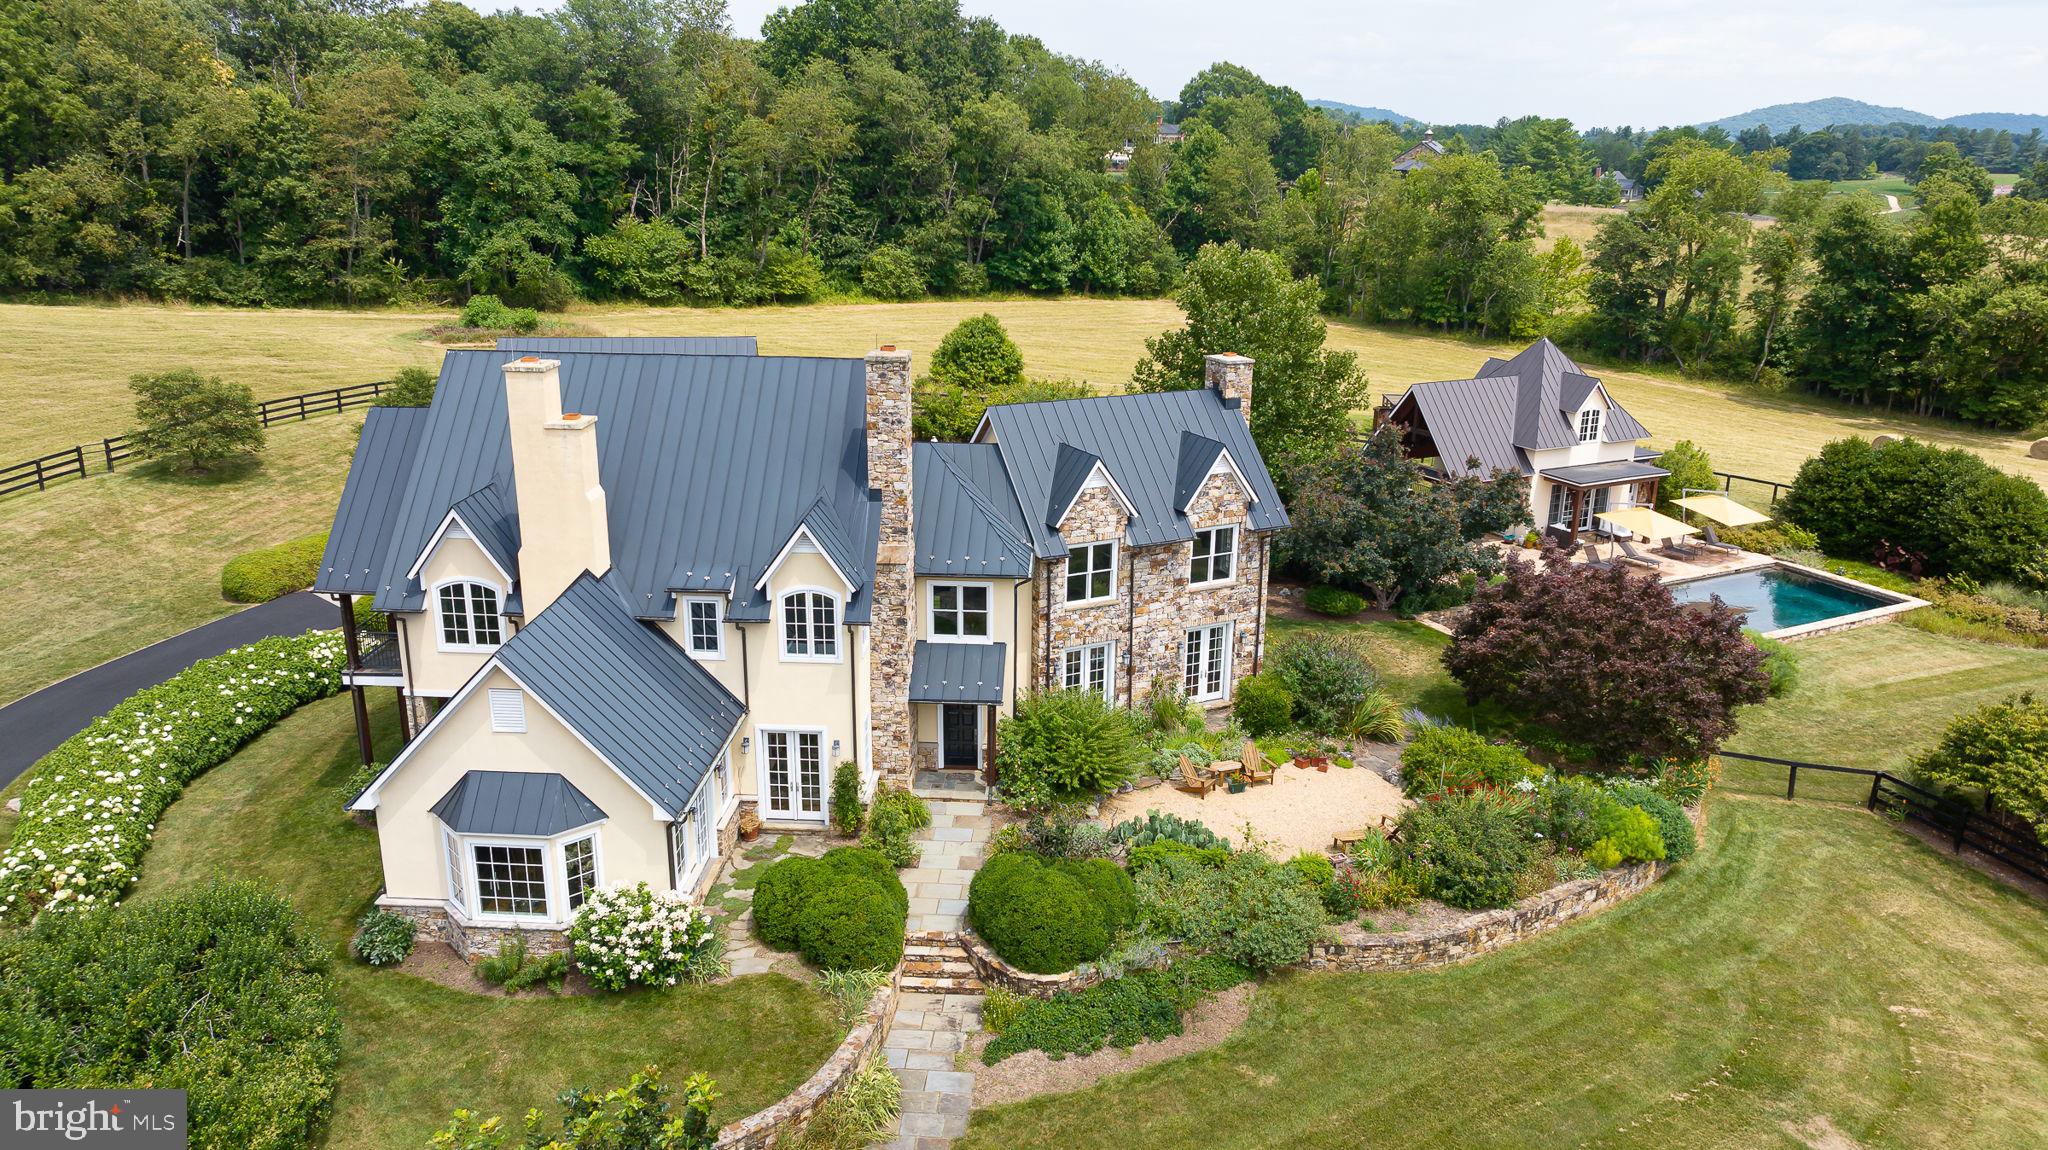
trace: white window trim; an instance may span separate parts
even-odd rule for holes
[[[1230,574],[1222,578],[1212,578],[1198,583],[1191,578],[1194,559],[1193,541],[1190,542],[1189,573],[1189,587],[1197,589],[1227,586],[1237,582],[1241,563],[1244,528],[1240,523],[1224,523],[1196,529],[1195,536],[1226,529],[1231,531],[1230,564]],[[1211,556],[1211,571],[1214,571],[1213,550]]]
[[[1579,422],[1577,430],[1577,442],[1582,444],[1600,441],[1604,420],[1604,411],[1597,407],[1589,407],[1579,412]],[[1590,429],[1588,426],[1590,416]]]
[[[828,588],[804,585],[784,588],[775,595],[776,611],[776,626],[775,641],[781,662],[835,664],[845,661],[846,636],[841,633],[845,625],[845,599]],[[801,593],[824,595],[833,602],[833,654],[824,657],[816,654],[794,654],[788,651],[788,598]],[[807,629],[813,624],[806,620]]]
[[[469,540],[500,575],[509,586],[513,579],[511,572],[505,570],[492,555],[489,549],[484,547],[457,512],[451,509],[407,573],[407,578],[417,578],[444,540],[450,538]]]
[[[1066,566],[1062,573],[1063,607],[1078,607],[1102,605],[1115,602],[1118,596],[1121,549],[1120,541],[1113,540],[1094,540],[1069,545]],[[1072,550],[1084,548],[1092,549],[1103,544],[1110,546],[1109,571],[1109,592],[1103,596],[1079,599],[1065,598],[1068,578],[1072,573]]]
[[[927,585],[925,599],[925,638],[933,642],[979,644],[990,644],[995,642],[994,610],[995,598],[993,582],[953,580],[932,580]],[[952,587],[963,591],[970,588],[979,588],[985,592],[989,625],[985,635],[975,636],[960,634],[947,635],[937,632],[935,623],[939,613],[936,607],[936,592],[942,587]],[[966,613],[963,607],[954,613],[962,616]]]
[[[563,890],[562,905],[567,916],[572,919],[578,908],[571,908],[569,904],[567,847],[588,838],[592,846],[592,881],[586,896],[586,905],[590,896],[604,887],[604,867],[600,837],[597,833],[593,825],[584,833],[579,833],[582,829],[565,832],[556,842],[553,849],[560,872]]]
[[[684,649],[692,658],[701,661],[722,661],[727,658],[725,638],[726,616],[724,597],[712,595],[689,595],[682,597],[681,613],[683,624]],[[691,609],[694,604],[710,604],[714,609],[716,620],[714,632],[718,644],[714,651],[700,651],[696,649]]]
[[[1187,635],[1193,631],[1205,635],[1204,667],[1206,671],[1206,655],[1207,633],[1220,626],[1223,630],[1222,647],[1221,689],[1217,692],[1188,692],[1187,697],[1192,702],[1208,703],[1228,700],[1232,697],[1236,626],[1234,620],[1223,620],[1184,628],[1182,638],[1182,686],[1186,686]]]
[[[488,580],[473,577],[459,576],[439,581],[427,590],[437,651],[444,653],[487,653],[497,651],[510,629],[504,611],[507,589]],[[445,586],[476,584],[492,590],[497,599],[498,609],[496,615],[499,625],[500,642],[496,644],[451,644],[446,641],[446,632],[443,623],[440,592]],[[471,632],[475,631],[473,618]]]
[[[831,762],[831,744],[826,726],[770,724],[755,727],[753,735],[759,812],[762,819],[788,823],[831,823],[832,775],[836,765]],[[812,734],[818,738],[821,800],[821,813],[815,816],[805,815],[800,808],[800,778],[796,745],[792,740],[791,759],[792,812],[786,813],[771,810],[767,735],[777,733],[795,735]]]
[[[465,884],[464,899],[458,903],[452,892],[445,892],[444,905],[464,925],[564,928],[573,920],[575,912],[568,909],[566,845],[588,837],[593,842],[594,890],[603,889],[605,872],[603,836],[597,832],[610,820],[600,819],[552,836],[462,835],[436,820],[442,834],[444,852],[451,843],[460,854],[462,880]],[[549,910],[547,916],[481,912],[480,893],[474,850],[475,846],[497,846],[541,849],[543,858],[544,882]]]
[[[1060,663],[1056,671],[1058,689],[1093,690],[1087,683],[1088,667],[1088,653],[1099,648],[1104,651],[1104,680],[1100,695],[1107,702],[1113,705],[1116,700],[1117,643],[1114,639],[1101,642],[1084,644],[1062,649],[1059,654]],[[1081,657],[1081,681],[1078,686],[1068,687],[1066,680],[1066,664],[1068,656],[1077,654]]]

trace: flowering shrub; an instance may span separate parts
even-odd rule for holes
[[[680,981],[700,982],[724,973],[719,936],[707,914],[676,892],[656,892],[644,880],[634,886],[610,888],[593,893],[578,912],[568,932],[577,966],[593,984],[617,992],[634,985],[674,985]]]
[[[309,632],[303,636],[270,638],[197,663],[161,684],[136,693],[38,761],[35,776],[23,794],[22,813],[8,851],[0,857],[0,919],[24,921],[44,908],[72,909],[116,900],[132,877],[160,816],[191,779],[220,763],[297,707],[338,691],[346,652],[335,633]]]
[[[413,920],[387,910],[373,909],[360,919],[357,932],[351,941],[351,950],[358,958],[371,965],[390,965],[403,962],[413,950],[417,934],[417,925]]]

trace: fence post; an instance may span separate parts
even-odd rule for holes
[[[299,416],[302,421],[307,418],[306,395],[303,393],[296,397],[299,412]]]
[[[105,467],[107,472],[111,473],[114,468],[114,462],[112,454],[112,440],[109,436],[108,438],[103,438],[102,445],[105,458]]]
[[[79,478],[83,478],[87,475],[83,455],[83,444],[74,446],[74,454],[76,474]]]
[[[34,461],[35,472],[37,485],[39,491],[46,491],[46,485],[42,460],[39,458]]]
[[[1885,776],[1883,772],[1873,773],[1871,789],[1867,805],[1868,810],[1875,811],[1880,797],[1880,787],[1882,780]]]
[[[1788,780],[1785,798],[1789,800],[1795,798],[1798,769],[1798,765],[1788,765]]]
[[[1959,856],[1964,846],[1965,838],[1969,821],[1973,813],[1965,809],[1956,825],[1953,837],[1953,851]]]

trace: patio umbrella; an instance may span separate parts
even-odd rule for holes
[[[1725,526],[1735,527],[1770,522],[1770,517],[1734,501],[1724,494],[1705,493],[1687,496],[1674,501],[1677,505],[1698,513]]]
[[[1648,507],[1637,506],[1597,514],[1596,518],[1612,529],[1625,530],[1636,536],[1653,541],[1697,534],[1699,530],[1679,520],[1661,514]]]

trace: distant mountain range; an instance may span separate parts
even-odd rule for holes
[[[1878,125],[1902,123],[1925,127],[1955,126],[1972,129],[2004,129],[2021,135],[2038,128],[2048,133],[2048,115],[1993,112],[1975,113],[1942,118],[1901,107],[1882,106],[1842,97],[1768,106],[1699,125],[1703,127],[1720,127],[1733,134],[1762,123],[1776,134],[1795,126],[1814,131],[1831,125]]]
[[[1308,105],[1351,115],[1365,121],[1383,121],[1398,125],[1409,122],[1422,122],[1414,118],[1382,107],[1363,106],[1336,101],[1319,99],[1311,99],[1306,101]]]

